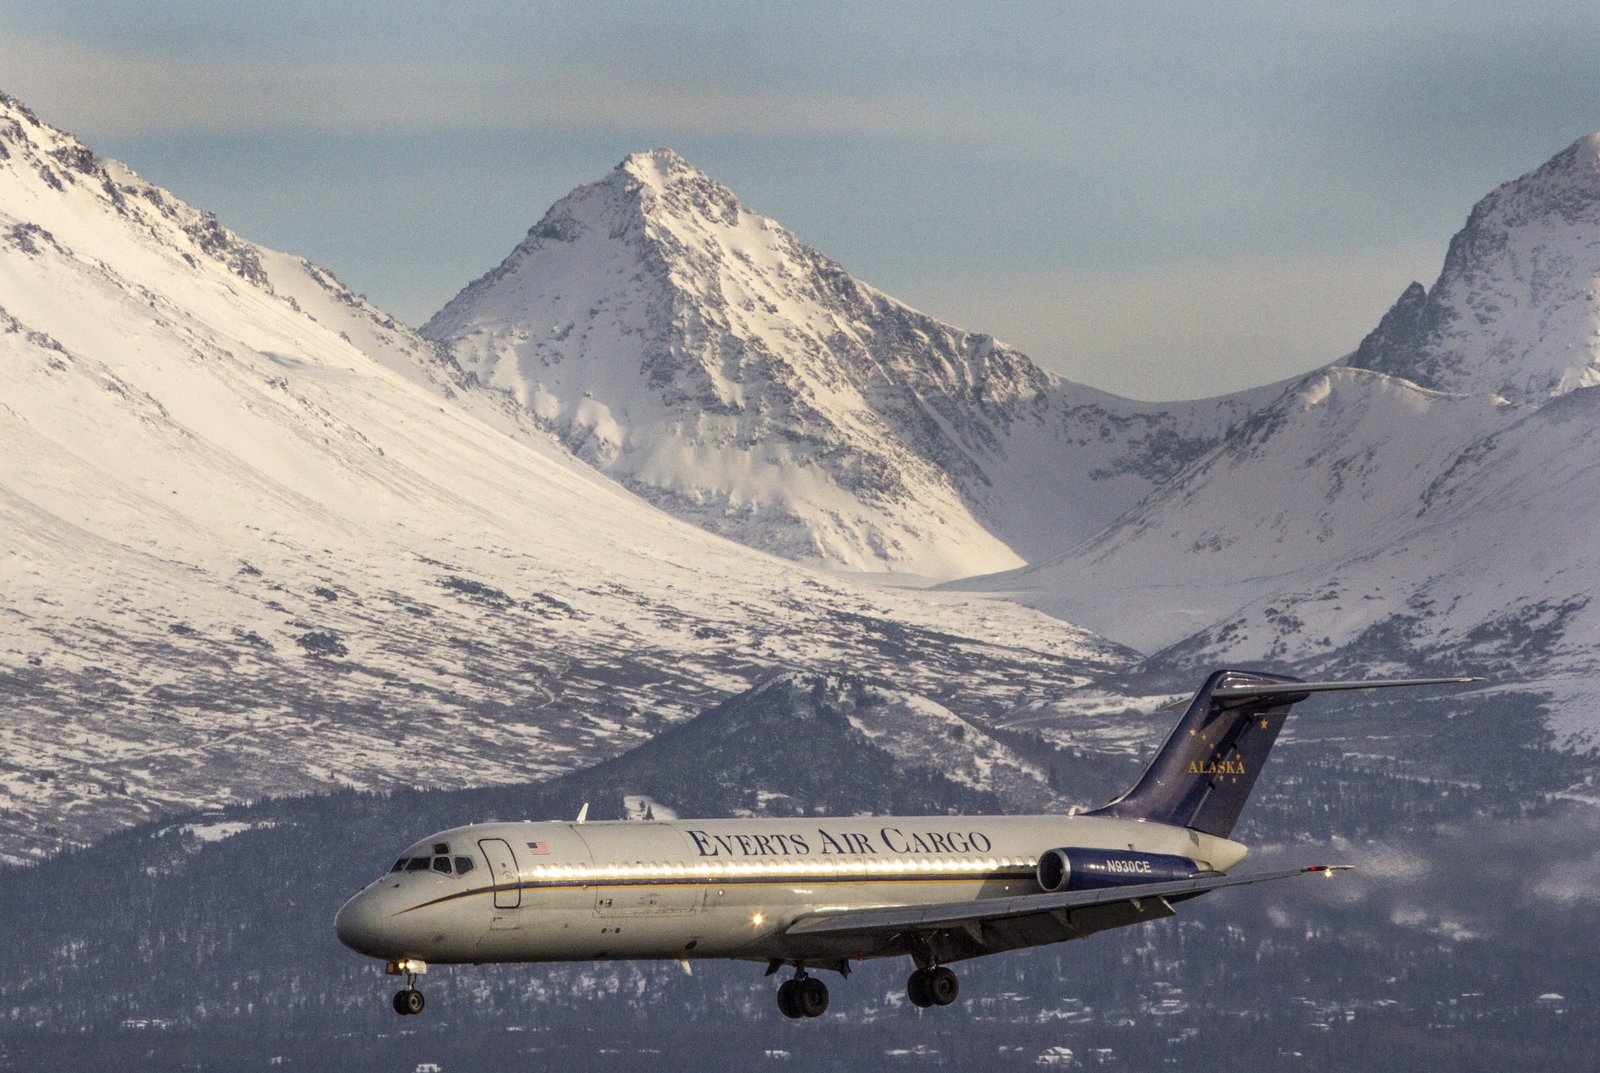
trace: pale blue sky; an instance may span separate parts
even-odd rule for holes
[[[371,3],[332,12],[324,2],[10,0],[0,8],[0,88],[258,242],[310,256],[402,319],[417,324],[507,253],[551,202],[635,150],[667,144],[866,281],[956,325],[994,333],[1069,377],[1139,398],[1185,397],[1250,386],[1303,371],[1350,351],[1410,279],[1432,283],[1448,240],[1476,199],[1600,126],[1600,4],[1414,4],[1152,3],[693,4]]]

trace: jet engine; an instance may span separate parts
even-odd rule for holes
[[[1136,884],[1166,882],[1191,878],[1206,873],[1191,859],[1177,855],[1067,847],[1049,850],[1040,856],[1037,866],[1037,881],[1045,892],[1098,889]]]

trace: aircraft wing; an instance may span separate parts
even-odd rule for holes
[[[1319,866],[1232,876],[1214,875],[1174,881],[1091,890],[1043,893],[952,903],[822,911],[799,917],[785,930],[785,938],[829,941],[855,946],[865,954],[906,952],[930,946],[941,962],[1082,937],[1108,929],[1171,916],[1175,912],[1170,904],[1213,890],[1313,874],[1327,875],[1351,866]]]

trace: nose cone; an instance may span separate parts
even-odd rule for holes
[[[386,917],[378,898],[373,897],[373,891],[366,891],[350,899],[336,914],[334,924],[337,937],[346,946],[360,953],[375,957],[386,957],[390,952],[385,945]]]

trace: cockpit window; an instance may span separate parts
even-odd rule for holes
[[[475,869],[475,862],[471,856],[457,856],[439,855],[398,859],[390,870],[392,872],[414,872],[431,870],[446,875],[458,874],[463,875]]]

